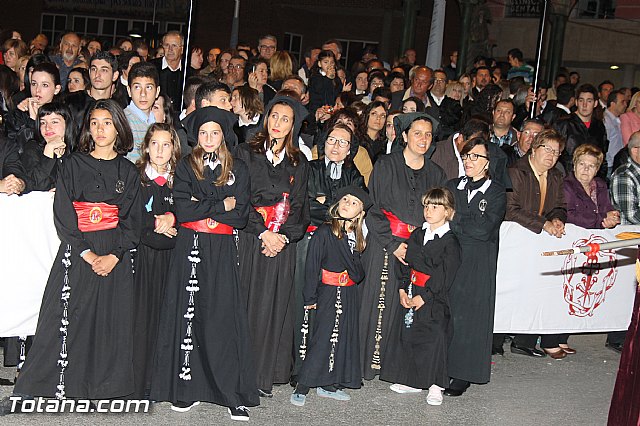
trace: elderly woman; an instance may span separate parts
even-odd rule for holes
[[[560,171],[554,168],[563,149],[565,144],[564,138],[554,130],[545,130],[538,134],[532,143],[529,154],[517,161],[513,167],[508,170],[512,183],[513,191],[507,194],[507,208],[505,220],[513,221],[535,233],[539,234],[543,231],[552,236],[562,238],[567,217],[567,213],[563,189],[563,179]],[[537,335],[516,335],[511,345],[511,352],[534,357],[543,357],[547,354],[554,359],[563,359],[570,350],[565,351],[559,344],[566,344],[566,340],[562,341],[563,336],[555,335],[543,335],[541,343],[542,351],[535,348]]]
[[[573,173],[568,174],[564,180],[564,192],[567,208],[567,222],[585,228],[611,228],[620,223],[620,213],[613,208],[610,200],[606,182],[596,175],[604,159],[604,155],[598,146],[588,144],[582,144],[574,151],[573,162]]]
[[[630,137],[633,133],[640,130],[640,92],[637,92],[631,99],[625,113],[620,116],[620,124],[623,142],[625,146],[627,145]]]
[[[491,352],[496,289],[496,281],[499,231],[506,209],[506,195],[504,186],[498,181],[494,180],[499,174],[490,172],[500,164],[492,159],[488,140],[481,138],[471,138],[463,147],[460,154],[464,166],[465,176],[451,180],[446,184],[455,197],[456,214],[450,224],[451,229],[458,239],[462,250],[462,261],[449,295],[454,332],[448,353],[448,373],[452,380],[445,391],[446,396],[461,396],[472,383],[484,384],[489,382],[491,374]]]

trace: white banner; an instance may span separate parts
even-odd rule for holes
[[[627,330],[630,321],[636,289],[635,264],[638,252],[637,246],[599,253],[590,260],[585,254],[547,257],[540,256],[543,251],[561,250],[592,243],[599,243],[616,240],[615,235],[626,230],[640,232],[640,226],[619,226],[611,230],[584,229],[570,224],[566,224],[566,234],[560,240],[545,233],[536,234],[513,222],[504,222],[501,227],[496,292],[496,306],[494,332],[499,333],[549,334]]]
[[[0,336],[4,337],[34,335],[42,298],[51,267],[60,244],[53,221],[53,192],[35,192],[22,196],[0,194],[0,221],[3,225],[2,238],[0,245],[0,269],[1,273],[0,286]]]

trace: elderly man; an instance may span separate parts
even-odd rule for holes
[[[528,119],[523,122],[519,136],[515,145],[502,145],[501,148],[508,158],[508,167],[510,167],[527,154],[535,137],[544,130],[544,123],[538,119]]]
[[[611,177],[610,192],[610,196],[614,209],[620,212],[621,220],[621,224],[626,225],[640,225],[640,193],[638,189],[640,186],[640,131],[632,133],[627,146],[629,157],[626,163],[616,169]],[[619,353],[622,352],[626,335],[625,331],[608,332],[606,346]]]
[[[246,60],[242,56],[238,55],[233,55],[230,60],[228,67],[228,72],[226,76],[226,81],[224,81],[229,87],[232,91],[234,87],[241,86],[245,84],[245,74]]]
[[[170,97],[174,106],[177,110],[181,110],[183,77],[183,63],[184,37],[179,31],[169,31],[162,37],[162,46],[165,53],[164,57],[151,60],[150,62],[154,64],[159,72],[160,80],[160,85],[162,92]],[[196,70],[190,66],[187,70],[187,78],[196,73]]]
[[[75,32],[68,32],[63,35],[60,44],[60,53],[61,54],[49,57],[52,61],[59,69],[62,88],[66,89],[69,71],[82,62],[77,58],[80,50],[80,38]]]
[[[260,37],[258,41],[258,50],[259,56],[269,61],[276,51],[277,49],[277,40],[275,36],[271,35],[265,35]]]
[[[421,100],[422,100],[425,105],[429,105],[429,98],[427,93],[433,84],[433,77],[434,73],[431,68],[424,66],[420,66],[411,70],[410,75],[411,86],[405,91],[399,91],[392,94],[391,110],[401,110],[401,105],[403,100],[410,97],[416,97]]]

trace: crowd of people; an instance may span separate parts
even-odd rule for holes
[[[503,220],[515,221],[532,232],[562,238],[567,222],[586,228],[612,228],[620,224],[640,224],[640,89],[616,87],[609,81],[582,84],[578,73],[562,69],[551,86],[532,87],[533,70],[519,49],[509,50],[507,63],[479,56],[470,70],[459,70],[456,51],[440,70],[416,64],[415,50],[409,49],[392,65],[368,48],[349,71],[342,64],[342,46],[336,38],[306,50],[300,67],[271,34],[260,38],[255,48],[243,42],[231,49],[193,47],[186,58],[183,34],[169,31],[156,50],[139,40],[122,39],[113,47],[69,31],[52,47],[41,33],[27,45],[18,31],[7,31],[1,40],[0,109],[3,125],[0,150],[0,192],[10,195],[55,190],[53,215],[61,243],[45,289],[35,336],[5,336],[4,365],[18,365],[14,394],[24,397],[108,399],[133,398],[171,402],[173,410],[184,412],[203,401],[227,407],[233,420],[249,420],[248,409],[273,396],[273,385],[292,384],[291,404],[303,406],[312,387],[319,396],[347,402],[350,393],[378,375],[395,393],[427,393],[426,403],[440,406],[444,396],[461,396],[471,384],[489,383],[492,355],[503,354],[506,338],[513,354],[561,359],[577,352],[562,335],[539,335],[493,335],[499,231]],[[606,345],[620,352],[625,332],[610,333]]]

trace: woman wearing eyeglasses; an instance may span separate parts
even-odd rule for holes
[[[463,147],[460,153],[466,176],[450,180],[447,185],[454,195],[456,212],[450,223],[451,229],[458,239],[462,249],[461,265],[449,293],[454,332],[448,353],[448,371],[451,381],[444,393],[449,396],[460,396],[473,383],[481,384],[490,382],[491,366],[491,353],[494,317],[499,230],[506,212],[506,195],[504,186],[498,181],[492,179],[491,172],[497,163],[491,161],[488,142],[482,138],[471,138]]]
[[[337,194],[339,189],[348,186],[356,186],[365,190],[364,179],[354,164],[353,159],[358,150],[358,143],[351,128],[344,124],[338,122],[329,128],[325,135],[327,135],[324,144],[318,144],[318,154],[320,158],[309,163],[308,194],[310,207],[311,221],[304,238],[297,244],[295,284],[296,303],[295,350],[296,358],[293,376],[296,376],[302,360],[298,351],[303,338],[301,330],[304,315],[302,291],[305,283],[305,266],[309,242],[315,230],[329,219],[328,214],[329,207],[338,201]],[[311,337],[307,334],[307,343]]]
[[[513,191],[507,194],[507,210],[505,220],[516,222],[533,232],[539,234],[543,231],[552,236],[560,238],[565,234],[564,227],[567,220],[567,212],[563,188],[563,178],[561,173],[555,166],[565,146],[565,139],[554,130],[544,130],[534,138],[529,154],[517,161],[513,167],[508,170],[512,183]],[[534,357],[545,357],[547,353],[552,359],[563,359],[566,353],[560,346],[561,335],[542,335],[541,347],[545,350],[543,352],[535,348],[537,335],[517,335],[511,343],[511,352]]]

